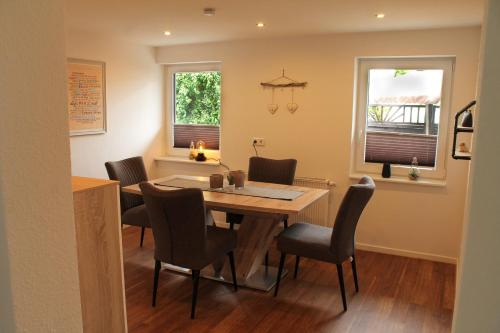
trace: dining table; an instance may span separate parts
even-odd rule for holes
[[[206,209],[209,210],[240,214],[244,216],[242,222],[237,230],[237,246],[234,253],[237,281],[238,285],[253,289],[268,291],[275,285],[277,276],[277,267],[263,265],[264,258],[280,228],[280,223],[285,217],[296,215],[324,196],[328,195],[328,190],[323,189],[249,181],[245,182],[244,187],[240,189],[228,186],[218,189],[210,189],[209,184],[209,177],[203,177],[180,175],[173,175],[148,181],[158,188],[167,191],[187,187],[199,188],[202,190]],[[232,283],[229,265],[226,258],[222,258],[218,263],[207,267],[201,271],[201,276],[210,279],[228,283]],[[142,195],[139,184],[135,184],[121,188],[124,192],[133,194]],[[190,270],[167,264],[165,268],[190,275]],[[287,273],[284,269],[283,276]]]

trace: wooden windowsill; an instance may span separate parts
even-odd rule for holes
[[[403,176],[393,176],[390,178],[383,178],[381,175],[365,174],[371,177],[377,182],[383,182],[403,184],[412,185],[426,186],[433,187],[446,187],[446,180],[440,180],[425,178],[420,178],[417,180],[411,180],[407,177]],[[349,178],[354,179],[359,179],[365,175],[363,174],[350,174]]]
[[[157,157],[156,156],[155,161],[163,162],[178,163],[183,163],[194,164],[202,166],[209,166],[216,167],[220,165],[219,161],[214,160],[210,159],[207,160],[202,162],[201,161],[191,160],[190,159],[186,157],[176,156],[160,156],[162,157]]]

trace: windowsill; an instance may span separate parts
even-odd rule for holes
[[[216,167],[220,165],[219,161],[211,160],[209,159],[205,161],[201,161],[191,160],[190,159],[186,157],[174,156],[163,156],[159,157],[155,157],[155,161],[167,162],[178,163],[183,163],[200,165],[207,166],[214,166]]]
[[[414,185],[434,187],[446,187],[446,180],[440,180],[424,178],[420,178],[417,180],[411,180],[404,176],[393,176],[390,178],[384,178],[379,175],[370,174],[366,174],[371,177],[376,181],[379,182],[397,183],[402,184]],[[349,178],[354,179],[359,179],[365,175],[363,174],[350,174]]]

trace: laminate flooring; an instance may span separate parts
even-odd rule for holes
[[[360,291],[356,294],[349,261],[344,264],[348,311],[343,312],[335,265],[302,258],[298,278],[293,280],[293,274],[288,274],[282,281],[278,297],[274,298],[272,292],[266,293],[243,288],[234,293],[232,286],[200,278],[196,320],[190,320],[192,282],[191,277],[161,269],[156,308],[151,307],[154,262],[153,257],[153,239],[151,230],[146,230],[144,246],[139,248],[140,228],[131,227],[123,230],[124,265],[129,332],[328,332],[450,332],[455,289],[455,265],[364,251],[359,250],[356,254]],[[270,251],[270,264],[276,266],[280,257],[274,246]],[[293,272],[295,258],[288,255],[285,267]]]

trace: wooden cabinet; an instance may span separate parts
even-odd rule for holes
[[[79,276],[82,312],[84,332],[102,333],[127,332],[122,249],[118,182],[114,181],[77,177],[72,178],[74,206]]]

